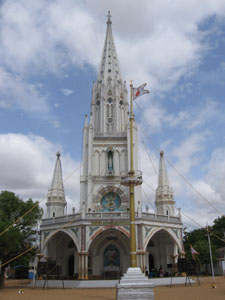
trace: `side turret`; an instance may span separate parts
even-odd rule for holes
[[[60,158],[60,154],[58,151],[56,154],[57,157],[51,186],[48,192],[46,205],[47,207],[47,218],[57,217],[62,216],[64,215],[64,211],[66,204],[64,189],[62,175],[62,171]]]
[[[155,202],[157,214],[172,216],[175,216],[174,199],[173,189],[169,186],[168,176],[164,159],[164,153],[162,150],[160,153],[159,171],[158,180],[158,186],[156,190],[156,200]]]

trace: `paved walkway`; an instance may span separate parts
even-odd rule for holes
[[[115,288],[117,283],[119,283],[119,280],[83,280],[85,281],[79,280],[64,280],[64,288]],[[153,285],[154,286],[163,286],[170,285],[171,283],[171,279],[172,278],[169,277],[165,278],[157,278],[149,279],[149,280]],[[45,285],[45,287],[52,288],[62,288],[63,284],[62,280],[48,280]],[[186,277],[173,277],[172,280],[172,284],[185,284]],[[44,285],[44,280],[38,280],[37,279],[35,287],[41,287],[41,289]],[[191,284],[192,283],[196,282],[193,280],[191,280]],[[31,282],[30,286],[34,285]]]

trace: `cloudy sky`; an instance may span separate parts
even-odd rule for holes
[[[136,87],[146,81],[151,93],[141,98],[135,108],[135,113],[140,135],[140,166],[144,175],[143,194],[143,206],[148,205],[153,212],[154,200],[154,190],[157,186],[157,174],[160,149],[164,150],[168,169],[170,183],[174,190],[176,206],[202,226],[225,212],[225,98],[225,0],[219,0],[137,0],[63,0],[41,0],[37,1],[21,0],[2,0],[0,6],[0,189],[13,191],[24,199],[30,198],[39,200],[44,207],[47,192],[53,173],[57,150],[61,152],[64,179],[73,174],[65,183],[68,211],[74,206],[79,208],[79,167],[81,155],[82,128],[85,114],[90,112],[91,90],[92,84],[96,77],[106,30],[106,14],[109,9],[112,15],[114,37],[123,77],[128,82],[132,78]],[[184,215],[185,226],[199,226]]]

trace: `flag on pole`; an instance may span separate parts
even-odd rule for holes
[[[194,260],[194,255],[199,255],[199,253],[191,246],[193,245],[190,245],[191,249],[191,253]]]
[[[133,96],[133,100],[134,100],[140,96],[145,95],[143,94],[149,93],[149,90],[145,90],[144,88],[147,84],[145,83],[143,84],[137,88],[133,88],[132,90]]]

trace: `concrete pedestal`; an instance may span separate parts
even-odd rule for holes
[[[150,300],[154,300],[154,296],[153,287],[152,283],[150,283],[149,279],[142,273],[140,268],[128,268],[127,273],[125,274],[117,285],[117,300],[129,300],[133,299],[138,300],[143,300],[147,299]]]

